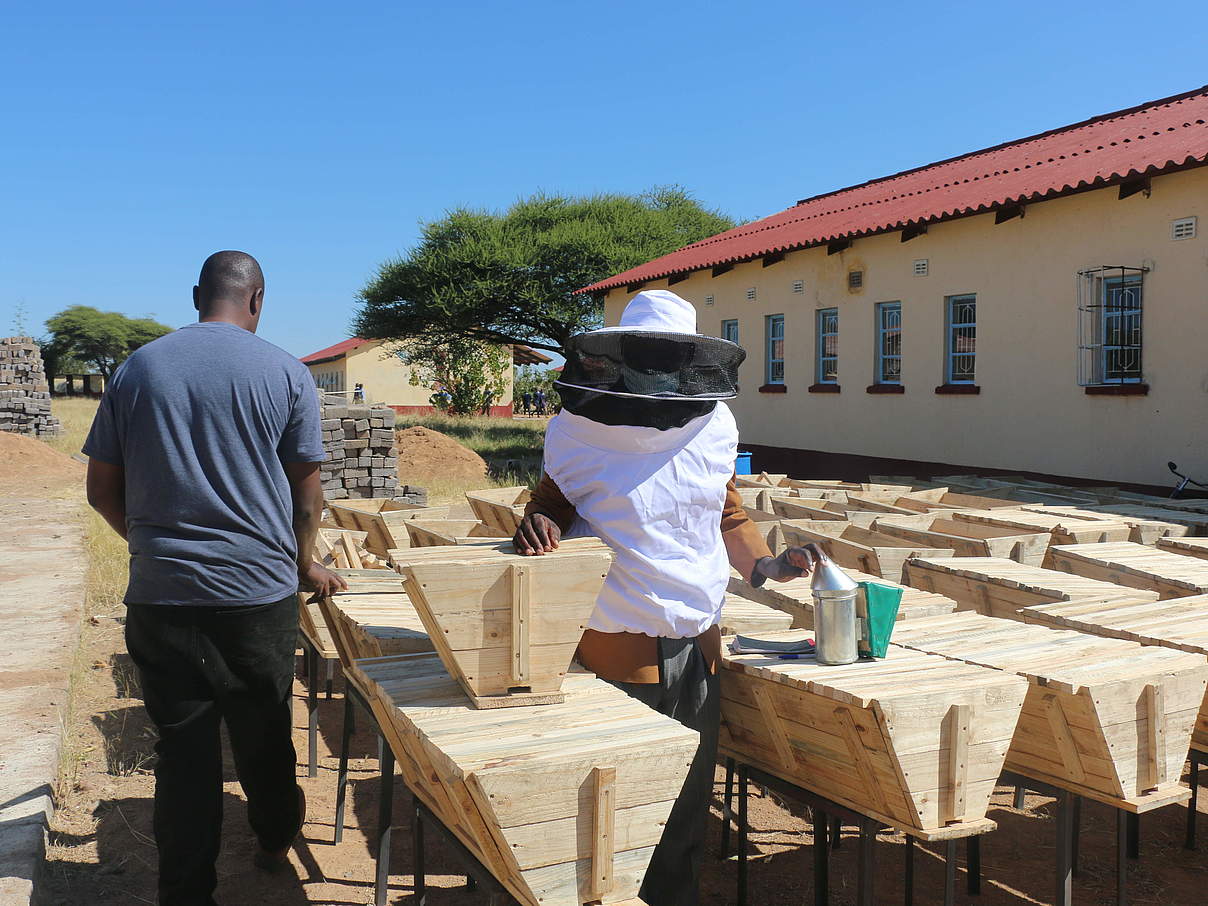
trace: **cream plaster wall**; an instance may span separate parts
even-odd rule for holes
[[[932,225],[927,234],[903,243],[899,232],[856,240],[850,249],[828,257],[825,247],[798,251],[766,269],[757,259],[714,278],[707,269],[669,287],[666,279],[648,283],[645,288],[669,288],[696,304],[701,332],[719,334],[723,320],[735,318],[748,358],[740,370],[742,393],[732,404],[746,443],[1153,484],[1171,483],[1165,463],[1172,458],[1194,475],[1208,476],[1208,167],[1154,178],[1151,198],[1138,194],[1120,201],[1115,187],[1029,205],[1025,216],[996,225],[992,213]],[[1151,388],[1147,397],[1088,396],[1077,383],[1077,328],[1076,271],[1087,267],[1118,264],[1150,267],[1144,283],[1144,378]],[[936,395],[944,379],[945,296],[977,294],[977,396]],[[902,302],[902,395],[868,395],[874,364],[874,304],[885,301]],[[839,394],[808,393],[814,378],[815,309],[839,308]],[[785,314],[785,394],[757,393],[764,380],[765,316]],[[1197,215],[1197,238],[1172,241],[1171,220]],[[623,288],[606,295],[605,321],[614,325],[630,294]],[[847,272],[863,269],[864,289],[848,291]],[[928,258],[929,275],[913,276],[913,260]],[[804,295],[791,292],[793,280],[805,280]],[[746,301],[747,288],[756,287],[756,301]]]

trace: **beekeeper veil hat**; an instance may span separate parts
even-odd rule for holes
[[[696,312],[691,303],[669,290],[651,290],[639,293],[627,304],[618,325],[584,333],[570,339],[565,346],[566,364],[556,385],[566,399],[566,390],[603,394],[614,397],[656,401],[713,401],[734,398],[738,393],[737,370],[747,353],[735,343],[697,333]]]

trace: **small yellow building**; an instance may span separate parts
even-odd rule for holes
[[[582,290],[603,296],[606,324],[616,324],[626,302],[639,289],[670,288],[696,305],[701,331],[735,339],[748,350],[735,409],[744,448],[754,451],[756,467],[778,472],[845,475],[903,471],[1004,470],[1148,485],[1171,485],[1168,459],[1203,481],[1208,477],[1208,96],[1205,88],[810,199],[782,212],[699,242]]]
[[[301,358],[313,376],[317,387],[325,391],[346,394],[351,400],[359,387],[365,401],[385,403],[401,414],[431,414],[436,411],[429,401],[435,388],[426,384],[412,383],[413,370],[397,356],[386,351],[385,340],[350,338]],[[491,416],[508,417],[512,416],[512,371],[509,367],[504,374],[505,390],[501,397],[493,402],[490,412]],[[513,351],[513,360],[524,350],[528,355],[526,362],[534,356],[548,361],[547,357],[525,347],[516,346]]]

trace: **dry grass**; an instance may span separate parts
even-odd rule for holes
[[[64,433],[60,436],[45,439],[49,446],[68,455],[78,454],[86,438],[99,403],[97,399],[82,397],[55,397],[52,401],[52,413],[63,423]]]

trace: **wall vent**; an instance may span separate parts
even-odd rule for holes
[[[756,298],[756,287],[751,287],[746,290],[746,297],[747,301],[754,301]]]
[[[917,259],[913,261],[913,276],[926,276],[929,272],[929,259]]]
[[[1196,237],[1197,225],[1197,218],[1193,216],[1176,220],[1172,222],[1171,238],[1175,240],[1189,239]]]
[[[713,306],[715,301],[713,295],[706,295],[704,298],[704,306]]]
[[[848,272],[848,289],[861,289],[863,286],[863,271],[859,270],[854,270]]]
[[[804,280],[795,280],[792,284],[792,292],[799,294],[804,293]]]

